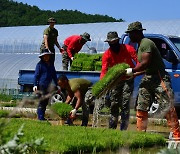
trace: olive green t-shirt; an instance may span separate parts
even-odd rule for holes
[[[48,44],[49,48],[54,48],[54,45],[56,41],[58,35],[58,31],[54,28],[51,28],[49,27],[45,29],[43,35],[47,35],[48,37]],[[45,49],[45,44],[44,39],[41,46],[42,49],[44,47]]]
[[[164,63],[161,56],[159,51],[155,44],[152,40],[145,38],[144,37],[141,41],[140,45],[138,49],[138,61],[141,62],[142,60],[142,54],[145,52],[151,52],[152,54],[152,56],[151,61],[146,70],[146,73],[151,75],[152,74],[157,74],[158,72],[163,73],[164,73],[165,69]]]
[[[75,92],[78,90],[80,90],[81,94],[84,95],[85,95],[86,91],[87,93],[88,87],[89,87],[93,84],[88,80],[80,78],[72,78],[74,79],[70,79],[69,82],[70,86],[72,91]]]

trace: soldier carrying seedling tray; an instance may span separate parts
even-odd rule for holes
[[[135,67],[135,66],[134,62],[138,63],[136,52],[136,51],[132,46],[118,43],[120,39],[118,36],[117,32],[113,31],[110,32],[108,32],[106,41],[104,42],[108,42],[109,46],[110,46],[104,53],[102,59],[102,68],[100,78],[101,80],[95,84],[92,88],[92,93],[96,98],[100,98],[105,92],[108,92],[109,96],[109,101],[110,113],[109,128],[111,128],[116,129],[117,127],[119,112],[119,107],[121,110],[121,124],[120,129],[122,130],[126,130],[128,126],[129,120],[130,105],[130,101],[134,86],[134,78],[127,80],[122,79],[121,77],[125,76],[127,67]],[[127,64],[122,64],[122,63],[126,63]],[[88,101],[88,95],[86,98],[87,98]]]

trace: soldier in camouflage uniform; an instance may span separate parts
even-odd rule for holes
[[[125,131],[128,127],[129,119],[130,105],[130,101],[134,86],[134,80],[132,77],[131,79],[122,81],[118,83],[117,84],[114,88],[109,91],[109,96],[110,96],[109,100],[111,104],[110,105],[110,113],[109,128],[111,128],[116,129],[117,127],[119,112],[119,107],[121,110],[120,114],[121,116],[121,122],[120,129]],[[109,32],[108,32],[106,41],[104,42],[108,42],[109,46],[110,46],[104,53],[102,59],[102,69],[100,77],[100,79],[102,79],[110,67],[112,67],[117,64],[124,63],[126,63],[133,67],[135,66],[133,62],[133,59],[137,64],[138,62],[136,52],[136,51],[132,46],[118,43],[120,38],[119,39],[117,32],[113,31]]]
[[[80,78],[75,78],[68,80],[68,79],[65,75],[61,75],[58,79],[58,85],[67,92],[67,97],[65,103],[70,104],[72,102],[74,103],[72,104],[74,108],[70,113],[71,114],[71,118],[68,118],[67,123],[68,124],[72,124],[72,119],[75,118],[76,114],[76,113],[81,106],[82,106],[82,125],[80,126],[86,126],[88,125],[89,113],[89,104],[88,104],[84,101],[85,95],[88,90],[88,88],[92,86],[92,83],[88,80]]]
[[[158,49],[154,43],[153,41],[144,37],[143,32],[142,24],[139,21],[129,24],[127,31],[125,32],[128,33],[130,38],[132,42],[137,43],[138,43],[138,59],[140,63],[134,68],[128,68],[127,71],[127,75],[131,76],[135,73],[142,71],[145,71],[145,74],[141,81],[139,88],[139,92],[137,102],[137,111],[136,115],[137,119],[137,130],[140,131],[146,131],[147,127],[148,115],[149,106],[150,108],[152,98],[156,97],[158,104],[159,102],[160,110],[160,114],[163,118],[165,116],[173,134],[174,139],[175,138],[179,138],[180,136],[179,124],[178,119],[173,103],[174,98],[173,91],[171,85],[170,78],[169,74],[165,71],[165,67],[162,58]]]
[[[59,44],[57,39],[58,35],[58,33],[57,29],[54,28],[54,26],[56,22],[56,20],[55,19],[51,17],[51,18],[48,19],[49,27],[44,30],[43,37],[42,46],[41,44],[40,50],[42,53],[42,50],[46,49],[50,50],[53,54],[51,56],[51,61],[54,65],[55,57],[55,50],[54,45],[56,45],[59,49],[60,53],[61,52],[61,48]]]

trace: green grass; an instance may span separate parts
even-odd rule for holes
[[[100,71],[101,69],[102,58],[102,54],[93,54],[77,53],[79,54],[75,54],[74,59],[71,66],[70,70],[73,71]],[[100,63],[97,63],[98,62]]]
[[[28,141],[39,138],[44,137],[45,145],[44,147],[46,151],[52,152],[65,153],[79,153],[77,152],[85,153],[89,152],[90,154],[93,150],[97,151],[112,150],[118,149],[120,147],[128,147],[132,148],[147,147],[151,147],[156,145],[160,146],[165,144],[165,139],[162,135],[158,134],[140,132],[132,131],[122,131],[109,129],[99,128],[89,128],[78,126],[51,126],[48,122],[44,122],[29,120],[16,119],[12,119],[5,127],[3,133],[3,137],[4,135],[6,141],[10,140],[24,122],[24,136],[22,140],[23,142]],[[3,119],[0,119],[1,123]]]
[[[81,71],[82,69],[82,64],[84,60],[80,59],[80,61],[78,58],[77,60],[73,60],[72,64],[70,68],[71,71]]]
[[[0,118],[5,117],[7,117],[9,115],[10,111],[0,110]]]
[[[0,93],[0,101],[7,102],[11,101],[12,99],[13,101],[13,96]]]
[[[0,102],[0,106],[3,107],[16,107],[18,105],[17,102],[13,102],[9,101],[11,102]]]
[[[68,117],[71,110],[73,109],[71,105],[64,103],[56,103],[52,105],[51,108],[52,110],[62,118],[67,118]]]
[[[101,71],[102,67],[102,61],[96,61],[94,65],[96,71]]]
[[[118,78],[122,75],[125,74],[125,69],[129,67],[129,65],[124,63],[120,63],[122,64],[118,64],[109,69],[108,71],[103,78],[94,84],[92,88],[92,94],[95,96],[101,95],[99,94],[103,92],[102,91],[111,85],[111,83],[113,83],[112,81],[116,80]]]
[[[82,71],[94,71],[94,62],[92,61],[83,61],[82,66]]]

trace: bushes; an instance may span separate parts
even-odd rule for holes
[[[102,59],[102,54],[93,54],[77,53],[79,54],[75,54],[74,59],[71,66],[70,70],[73,71],[99,71],[101,70],[102,62],[101,63]]]

